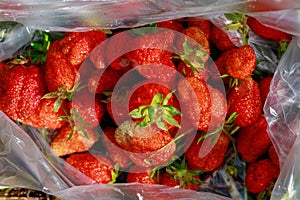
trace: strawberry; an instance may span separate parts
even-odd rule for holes
[[[292,35],[289,34],[264,25],[255,18],[253,17],[248,16],[247,23],[254,33],[263,38],[267,39],[272,40],[279,44],[279,43],[284,42],[288,42],[291,40],[292,36]]]
[[[226,33],[217,27],[218,26],[213,25],[211,31],[211,40],[212,42],[219,50],[223,51],[228,50],[234,48],[235,48],[235,46],[230,39]]]
[[[233,113],[237,113],[239,115],[234,119],[234,123],[238,126],[243,127],[248,126],[252,124],[261,116],[262,112],[262,105],[260,95],[259,85],[258,84],[255,80],[251,79],[246,79],[244,80],[239,82],[239,84],[231,89],[228,96],[229,108],[229,116]]]
[[[136,183],[134,182],[145,184],[158,184],[159,182],[159,178],[154,174],[153,178],[151,175],[152,170],[149,168],[141,168],[134,166],[130,168],[126,178],[126,182],[129,183]]]
[[[72,89],[79,78],[78,70],[81,64],[87,57],[90,52],[99,44],[107,38],[105,34],[101,31],[89,31],[85,32],[77,32],[67,33],[65,37],[52,43],[49,48],[46,59],[45,77],[49,91],[52,92],[57,91],[59,87],[63,87],[68,90]]]
[[[273,144],[269,147],[268,152],[268,154],[270,158],[270,159],[274,165],[278,167],[279,168],[280,168],[280,164],[278,155]]]
[[[272,143],[267,132],[267,127],[268,125],[266,120],[264,116],[262,114],[257,121],[250,125],[245,127],[241,127],[237,138],[237,151],[242,157],[246,162],[251,162],[255,161],[262,155],[267,152],[269,148]]]
[[[205,19],[195,18],[188,18],[188,27],[195,26],[200,28],[201,30],[205,35],[208,40],[210,40],[211,36],[211,31],[212,25],[210,21]]]
[[[72,102],[68,102],[68,107],[73,110],[72,111],[74,115],[72,116],[76,126],[78,125],[84,127],[82,128],[93,128],[99,125],[100,122],[105,113],[105,109],[104,105],[101,101],[101,100],[100,96],[94,94],[85,89],[84,89],[77,92],[75,92],[72,97]],[[86,127],[85,126],[84,124],[86,124]]]
[[[56,113],[54,110],[55,99],[47,99],[47,98],[41,100],[38,107],[32,115],[28,118],[23,121],[24,124],[30,125],[37,128],[51,129],[53,130],[61,128],[62,126],[66,124],[66,122],[65,121],[60,119],[59,117],[65,115],[65,114],[64,110],[68,110],[66,105],[64,101],[59,109]]]
[[[256,64],[256,56],[254,50],[251,46],[247,45],[241,46],[243,47],[238,48],[229,55],[228,56],[225,63],[225,67],[227,72],[231,77],[239,79],[244,79],[250,77],[255,68]]]
[[[209,76],[209,75],[206,71],[206,70],[201,68],[197,68],[197,73],[193,73],[193,72],[189,66],[185,63],[182,61],[178,63],[177,69],[183,76],[187,77],[190,76],[199,77],[199,76],[205,80],[206,81],[208,80]]]
[[[230,138],[223,133],[218,136],[218,135],[209,136],[204,140],[202,139],[199,143],[200,134],[197,134],[193,141],[188,148],[184,155],[191,169],[197,170],[208,171],[212,171],[216,169],[222,164],[230,142]],[[213,146],[211,145],[214,144]]]
[[[31,116],[39,106],[42,97],[46,91],[46,87],[42,70],[38,66],[34,65],[27,66],[19,64],[12,66],[7,65],[2,68],[1,85],[1,92],[2,94],[0,98],[0,109],[13,120],[22,121]]]
[[[271,80],[272,82],[272,77],[264,77],[263,79],[259,81],[260,94],[261,96],[262,105],[264,105],[267,97],[270,90]]]
[[[88,150],[98,139],[98,135],[92,130],[86,130],[87,134],[87,135],[83,134],[82,132],[78,130],[74,130],[72,127],[67,124],[62,127],[62,128],[58,130],[57,134],[53,140],[51,141],[50,146],[57,156],[63,156],[79,152],[84,152]]]
[[[106,127],[103,131],[104,134],[102,138],[103,138],[102,140],[110,156],[110,159],[120,166],[122,168],[128,168],[130,163],[130,159],[129,158],[127,153],[126,155],[126,151],[122,150],[116,140],[114,136],[116,128],[112,127]]]
[[[146,167],[165,164],[168,162],[175,151],[176,146],[171,135],[167,132],[159,128],[153,124],[143,127],[137,125],[137,123],[130,121],[125,121],[116,129],[114,137],[115,137],[116,141],[120,147],[128,152],[130,158],[137,166]]]
[[[172,45],[175,38],[175,32],[170,30],[164,29],[166,30],[159,30],[155,33],[138,36],[132,39],[132,48],[136,49],[126,54],[132,65],[141,75],[148,79],[158,80],[165,83],[173,82],[175,78],[176,74],[175,66],[171,60],[172,50]]]
[[[110,183],[115,180],[117,175],[114,171],[114,168],[110,160],[104,156],[99,154],[79,153],[81,154],[73,154],[66,159],[66,162],[73,166],[75,168],[88,177],[92,179],[94,184],[105,184]]]
[[[116,70],[115,70],[110,67],[109,67],[104,70],[98,70],[94,71],[92,76],[89,78],[88,83],[88,88],[92,93],[101,94],[104,92],[111,91],[112,91],[119,80],[125,72],[126,71]]]
[[[156,27],[170,29],[180,32],[184,28],[182,24],[177,20],[168,20],[166,21],[158,22],[156,25]]]
[[[184,159],[180,162],[176,161],[170,165],[166,167],[166,170],[161,179],[161,184],[172,187],[174,187],[178,186],[182,188],[192,190],[196,190],[198,189],[201,182],[199,175],[203,172],[201,171],[192,170],[188,169],[187,162],[186,164],[185,159]]]
[[[269,159],[265,159],[255,162],[251,163],[248,167],[246,174],[245,181],[245,185],[250,192],[255,193],[259,193],[267,189],[278,174],[279,173],[279,169],[275,166],[272,163]]]

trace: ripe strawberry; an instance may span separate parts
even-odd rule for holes
[[[197,70],[197,73],[194,73],[189,66],[188,66],[182,61],[178,64],[177,69],[182,75],[186,77],[190,76],[193,77],[198,77],[200,76],[202,78],[206,81],[208,80],[209,76],[209,75],[205,69],[199,68],[195,69]]]
[[[24,124],[30,125],[37,128],[51,129],[53,130],[61,128],[61,127],[67,123],[63,120],[58,119],[60,116],[64,116],[65,114],[64,110],[68,110],[67,109],[65,102],[63,102],[59,110],[56,112],[54,110],[55,99],[47,99],[47,98],[41,100],[38,107],[32,115],[28,118],[23,121]]]
[[[275,149],[273,144],[269,147],[268,152],[268,154],[270,158],[270,159],[274,165],[278,167],[279,168],[280,168],[280,164],[278,155]]]
[[[112,127],[106,127],[103,131],[104,134],[102,138],[103,138],[102,140],[110,156],[110,159],[120,166],[122,168],[128,168],[130,163],[130,160],[127,153],[122,149],[121,149],[114,136],[116,128]]]
[[[264,105],[267,97],[270,90],[271,80],[272,82],[272,77],[264,77],[263,79],[259,81],[260,94],[261,96],[262,105]]]
[[[242,81],[240,81],[238,85],[233,87],[230,92],[228,96],[229,108],[229,115],[230,115],[235,112],[239,115],[235,118],[234,123],[238,126],[243,127],[248,126],[252,124],[261,116],[262,112],[262,105],[260,95],[259,85],[258,84],[255,80],[251,79],[246,79]]]
[[[240,128],[239,133],[237,139],[237,151],[242,157],[246,162],[251,162],[255,161],[262,155],[267,152],[269,148],[272,143],[267,132],[267,127],[268,125],[266,120],[264,116],[262,114],[257,121],[250,125],[249,126]]]
[[[141,168],[134,166],[130,168],[128,173],[127,175],[126,182],[129,183],[136,183],[134,182],[145,184],[158,184],[159,182],[159,178],[154,174],[153,178],[152,176],[151,178],[151,171],[153,171],[149,168]]]
[[[199,137],[200,139],[200,134],[197,134],[193,141],[187,150],[184,154],[190,168],[195,170],[212,171],[216,169],[221,165],[223,161],[229,145],[230,141],[229,137],[228,137],[224,133],[220,134],[218,138],[214,138],[218,136],[216,135],[207,137],[204,141],[203,139],[198,143]],[[214,143],[214,146],[212,146],[212,143]],[[215,142],[213,141],[216,140]]]
[[[183,159],[180,164],[178,161],[177,161],[166,167],[166,170],[161,179],[161,184],[172,187],[174,187],[178,186],[182,188],[192,190],[196,190],[198,189],[201,182],[199,175],[203,172],[202,171],[190,170],[187,165],[185,161],[185,159]]]
[[[208,87],[206,83],[203,79],[192,77],[187,77],[183,79],[180,79],[177,87],[180,100],[181,100],[183,115],[187,117],[191,122],[194,126],[198,128],[198,130],[207,131],[209,127],[211,118],[212,104]]]
[[[239,48],[238,48],[229,55],[226,60],[225,65],[226,70],[229,75],[234,78],[241,79],[241,80],[250,77],[255,68],[256,64],[256,56],[254,50],[251,46],[247,45],[245,45]]]
[[[188,27],[195,26],[200,28],[201,30],[205,35],[208,40],[210,40],[211,36],[211,31],[212,25],[210,21],[208,20],[197,18],[188,18]]]
[[[179,20],[166,20],[168,21],[158,22],[156,25],[156,27],[170,29],[180,32],[182,29],[183,31],[183,25],[179,22],[177,21]]]
[[[74,116],[72,116],[76,126],[78,125],[84,128],[88,128],[90,129],[95,127],[98,126],[101,121],[102,117],[104,116],[105,110],[104,104],[101,102],[101,98],[97,95],[89,92],[88,90],[84,89],[82,90],[74,93],[72,97],[72,102],[68,102],[68,106],[70,110],[71,108]]]
[[[171,60],[172,52],[172,45],[175,38],[175,33],[170,30],[163,30],[156,33],[150,34],[146,34],[136,37],[132,39],[132,46],[135,50],[130,52],[126,54],[127,57],[130,61],[133,67],[135,67],[139,73],[147,79],[151,79],[158,80],[165,83],[173,82],[175,78],[176,74],[175,66]]]
[[[86,134],[88,135],[83,134],[81,131],[77,130],[73,130],[71,126],[67,124],[62,127],[62,128],[58,130],[57,134],[53,140],[51,141],[50,146],[57,156],[63,156],[68,155],[73,153],[84,152],[88,150],[98,139],[98,135],[92,130],[86,130]]]
[[[273,165],[271,161],[268,159],[264,159],[256,162],[251,163],[248,168],[246,174],[245,181],[245,185],[250,192],[255,193],[259,193],[267,189],[269,185],[270,185],[272,180],[274,180],[277,175],[279,171],[279,169]]]
[[[257,20],[256,18],[248,16],[247,23],[254,33],[263,38],[272,40],[279,44],[280,43],[286,41],[284,42],[288,42],[291,40],[292,36],[289,34],[272,28],[264,25]]]
[[[110,160],[104,156],[99,154],[80,153],[82,154],[73,154],[66,159],[67,164],[68,163],[93,180],[95,185],[96,184],[106,184],[112,181],[116,178],[114,173],[113,171],[114,169],[112,164]]]
[[[67,33],[65,37],[52,43],[49,48],[46,59],[45,77],[49,91],[53,92],[58,90],[58,87],[63,86],[65,89],[70,90],[72,89],[79,78],[78,70],[81,64],[87,57],[90,52],[99,44],[106,39],[106,35],[101,31],[88,31],[86,32],[77,32]]]
[[[125,72],[126,71],[119,70],[115,70],[110,67],[109,67],[104,70],[97,70],[93,72],[93,75],[89,78],[88,83],[88,87],[89,89],[92,93],[101,94],[104,92],[108,91],[112,91],[114,87]]]
[[[228,50],[234,48],[235,48],[235,46],[230,39],[227,34],[217,27],[218,26],[213,25],[211,31],[211,40],[214,45],[220,50],[223,51]]]
[[[117,142],[121,148],[127,151],[130,158],[137,166],[146,167],[165,164],[168,162],[175,151],[176,146],[171,135],[167,132],[159,128],[153,124],[143,127],[139,126],[135,123],[131,121],[124,121],[116,130],[114,135]]]
[[[27,66],[18,64],[19,65],[11,66],[7,65],[2,69],[3,73],[1,77],[1,92],[2,94],[0,98],[0,109],[13,120],[22,121],[31,116],[39,106],[42,97],[46,91],[46,87],[43,73],[39,67],[34,65]]]

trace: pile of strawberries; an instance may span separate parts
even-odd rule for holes
[[[230,157],[239,155],[247,165],[244,185],[251,194],[261,196],[267,195],[279,174],[280,168],[278,157],[267,132],[267,122],[263,113],[263,107],[273,76],[256,70],[257,59],[253,47],[247,43],[249,29],[266,40],[273,40],[279,47],[287,44],[291,39],[291,35],[269,28],[261,24],[254,18],[239,14],[227,14],[227,18],[233,22],[225,27],[219,27],[204,19],[190,18],[167,21],[131,30],[122,29],[114,30],[110,33],[100,30],[64,33],[58,38],[40,31],[40,36],[15,58],[0,63],[0,109],[13,120],[41,129],[51,130],[50,145],[54,153],[61,157],[96,183],[135,182],[150,184],[161,184],[173,187],[178,186],[186,189],[199,190],[217,170],[223,167]],[[224,31],[239,31],[243,36],[243,45],[236,47]],[[234,177],[236,171],[231,168],[228,173]]]

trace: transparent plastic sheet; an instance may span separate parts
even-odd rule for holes
[[[299,135],[300,131],[300,95],[300,53],[299,38],[294,37],[289,46],[286,52],[283,56],[274,75],[269,94],[265,105],[264,110],[269,126],[269,134],[275,146],[276,151],[278,152],[281,165],[281,173],[277,181],[272,194],[272,199],[299,199],[300,197],[299,191],[300,185],[299,186],[300,181],[299,172],[300,168],[299,163],[300,143],[299,145],[300,139]]]
[[[256,17],[266,25],[296,35],[300,35],[300,17],[298,9],[300,2],[292,0],[288,0],[284,3],[274,0],[266,2],[262,1],[246,1],[230,0],[198,1],[194,0],[184,1],[175,0],[159,1],[141,1],[137,0],[125,1],[120,0],[92,1],[35,1],[31,0],[11,2],[7,0],[0,3],[0,21],[15,21],[25,25],[6,39],[7,43],[0,42],[0,60],[8,58],[23,44],[12,46],[14,39],[26,43],[31,39],[31,30],[38,29],[56,31],[84,31],[95,28],[107,29],[125,27],[133,27],[174,18],[204,16],[215,19],[214,23],[218,24],[218,17],[222,16],[222,12],[231,12],[236,11],[245,13]],[[26,130],[26,133],[1,113],[0,150],[0,184],[15,187],[22,187],[40,190],[53,194],[63,199],[94,199],[99,198],[104,199],[153,199],[157,198],[166,199],[228,199],[225,197],[208,193],[188,191],[156,185],[126,184],[78,186],[92,181],[68,165],[61,159],[56,157],[51,151],[50,147],[35,129]],[[297,69],[290,64],[298,62],[299,51],[295,38],[281,61],[275,76],[269,97],[265,106],[265,110],[268,122],[272,125],[269,131],[276,149],[279,153],[281,163],[286,163],[282,168],[282,172],[273,192],[274,200],[285,194],[291,183],[295,183],[298,160],[292,156],[297,155],[298,139],[296,130],[299,119],[295,103],[299,100],[296,89],[299,74],[295,73]],[[250,43],[261,57],[266,59],[266,63],[261,63],[262,68],[275,70],[277,63],[273,61],[275,56],[271,50],[273,43],[265,44],[265,40],[253,37],[250,37]],[[227,175],[221,170],[218,175],[223,179]],[[7,51],[11,46],[15,47],[13,50]],[[8,57],[1,57],[1,50],[5,53],[2,55]],[[282,133],[286,134],[283,138]],[[294,190],[294,186],[290,189]]]

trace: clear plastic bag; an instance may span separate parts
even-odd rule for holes
[[[137,0],[125,1],[121,0],[85,1],[36,1],[32,0],[22,1],[11,1],[5,0],[0,3],[0,21],[15,21],[23,24],[9,34],[5,41],[0,43],[0,60],[7,59],[24,44],[30,41],[32,30],[39,29],[53,31],[85,31],[95,28],[110,29],[139,26],[169,19],[188,17],[221,15],[225,12],[242,12],[257,17],[266,25],[296,35],[300,35],[300,16],[297,9],[300,5],[299,1],[289,0],[284,3],[274,0],[266,2],[262,0],[258,1],[220,0],[209,1],[187,0],[171,0],[163,1],[151,0],[147,1]],[[92,182],[88,178],[79,173],[61,159],[54,155],[44,138],[34,129],[26,128],[22,129],[0,111],[0,185],[15,187],[21,187],[39,190],[55,195],[63,199],[116,199],[229,199],[222,196],[209,193],[189,191],[157,185],[128,184],[96,185],[79,186]],[[299,145],[299,105],[299,69],[297,65],[300,52],[296,38],[294,39],[285,55],[280,62],[275,74],[270,94],[264,108],[268,122],[271,126],[269,132],[276,149],[280,156],[282,171],[277,183],[273,192],[274,199],[279,199],[288,192],[296,195],[297,185],[291,185],[298,180],[297,174],[298,160],[297,156]],[[261,56],[272,59],[272,53],[262,51]],[[275,69],[276,63],[267,63],[261,67],[271,68]],[[261,44],[258,39],[251,42]],[[282,138],[282,133],[286,134]]]

